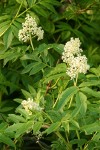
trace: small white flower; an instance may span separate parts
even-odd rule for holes
[[[81,42],[80,42],[79,38],[75,38],[74,40],[73,36],[70,40],[71,41],[68,41],[65,45],[64,50],[65,52],[69,52],[73,54],[73,55],[78,54],[83,51],[81,50],[83,49],[80,49]]]
[[[32,111],[34,110],[37,111],[41,111],[42,109],[39,105],[39,104],[33,101],[33,99],[28,98],[28,100],[23,100],[21,104],[28,113],[30,115],[32,115]]]
[[[44,30],[43,32],[42,27],[38,27],[36,22],[35,19],[34,19],[28,14],[27,13],[25,20],[24,24],[23,22],[22,24],[22,28],[23,29],[19,30],[18,36],[20,41],[26,42],[30,40],[30,36],[33,35],[35,38],[36,36],[38,41],[39,40],[43,39]]]
[[[78,56],[73,58],[71,62],[69,63],[69,67],[67,68],[67,72],[66,73],[72,78],[70,79],[76,78],[79,73],[84,73],[85,75],[88,69],[89,71],[89,67],[90,67],[87,63],[87,59],[85,55],[83,56],[79,56],[81,55]]]
[[[83,51],[80,47],[81,43],[79,39],[80,38],[74,38],[76,39],[71,38],[71,40],[66,43],[64,47],[64,52],[62,54],[62,58],[63,62],[65,62],[68,66],[66,73],[72,78],[70,79],[73,79],[77,77],[78,73],[82,73],[86,74],[87,70],[89,70],[90,67],[87,63],[87,59],[85,55],[82,56],[81,53]]]
[[[75,56],[71,53],[69,52],[63,52],[62,54],[62,58],[63,62],[67,63],[71,63],[70,62],[74,57]]]
[[[81,43],[79,39],[80,38],[77,38],[73,39],[73,36],[70,40],[70,41],[67,42],[64,47],[64,52],[62,54],[62,58],[63,62],[68,63],[73,59],[73,57],[81,54],[82,50],[80,47]]]
[[[35,34],[37,35],[38,39],[37,38],[38,41],[44,38],[43,37],[44,32],[40,26],[38,29],[37,27],[37,30]]]

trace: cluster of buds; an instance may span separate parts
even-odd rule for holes
[[[22,23],[22,29],[19,30],[18,36],[20,41],[26,42],[30,40],[30,36],[34,35],[32,36],[37,37],[37,39],[38,41],[42,39],[43,39],[44,30],[43,32],[42,27],[38,27],[36,21],[34,17],[34,19],[28,14],[27,13],[25,20],[25,21],[26,22]]]
[[[71,78],[72,79],[76,78],[79,73],[83,73],[86,74],[87,70],[89,70],[90,67],[87,63],[87,59],[85,55],[82,56],[81,53],[83,51],[80,47],[81,43],[79,39],[80,38],[74,38],[76,39],[71,38],[71,40],[66,43],[64,47],[64,52],[62,54],[62,58],[63,62],[64,62],[68,65],[67,72],[66,70],[67,76],[68,74]]]
[[[21,104],[26,111],[29,115],[32,115],[32,112],[35,111],[41,111],[42,109],[39,105],[39,104],[33,101],[33,99],[28,98],[27,100],[23,100]]]

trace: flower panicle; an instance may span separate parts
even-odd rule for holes
[[[22,29],[20,29],[18,34],[19,40],[19,41],[26,42],[30,40],[30,36],[34,35],[32,36],[37,37],[37,39],[38,41],[42,39],[43,39],[44,31],[43,29],[42,31],[42,27],[38,27],[36,22],[35,18],[33,18],[28,14],[27,13],[25,20],[24,24],[23,22],[22,25]]]
[[[67,75],[69,75],[71,79],[72,79],[76,78],[79,73],[84,73],[85,75],[88,69],[89,71],[90,66],[88,65],[86,56],[81,54],[83,51],[80,47],[81,43],[79,39],[80,38],[75,38],[74,40],[73,36],[70,40],[70,41],[67,42],[64,47],[64,52],[62,54],[62,58],[63,62],[64,62],[68,65],[67,72],[66,70]]]
[[[29,115],[32,115],[32,111],[41,111],[42,109],[39,105],[39,103],[33,101],[33,99],[29,98],[27,100],[23,100],[21,104],[26,111]]]

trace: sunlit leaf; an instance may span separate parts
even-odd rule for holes
[[[57,110],[60,110],[69,102],[70,98],[71,98],[78,92],[78,88],[74,86],[68,88],[64,91],[63,91],[59,98],[59,99],[55,107]]]

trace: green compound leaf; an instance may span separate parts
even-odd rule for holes
[[[46,12],[43,7],[42,9],[42,7],[38,5],[34,5],[33,9],[37,14],[42,16],[46,18],[48,18],[49,14],[49,13],[46,9]]]
[[[11,45],[13,38],[13,34],[11,28],[9,28],[4,35],[4,38],[3,38],[6,49],[7,48]]]
[[[45,133],[49,134],[57,130],[59,127],[61,123],[62,122],[55,122],[57,123],[52,123],[50,127],[44,131],[47,132]]]
[[[9,27],[11,21],[9,20],[10,21],[6,21],[2,23],[0,23],[0,37],[6,32]]]
[[[53,6],[49,3],[47,2],[49,1],[41,1],[40,3],[43,7],[47,7],[45,8],[51,11],[56,14],[56,12]]]
[[[85,87],[80,89],[81,91],[86,93],[94,97],[100,98],[100,92],[95,91],[89,88],[89,87]]]
[[[100,132],[96,133],[93,137],[93,141],[98,141],[99,143],[100,137]]]
[[[66,76],[66,73],[58,73],[60,74],[53,75],[44,80],[44,83],[47,83],[52,80],[61,78],[62,77]]]
[[[77,108],[81,107],[80,110],[81,115],[85,115],[87,108],[87,99],[86,94],[85,96],[82,92],[78,92],[80,93],[77,93],[76,98],[76,106]]]
[[[45,64],[41,62],[36,62],[32,68],[32,70],[31,70],[29,75],[31,75],[35,74],[41,70],[45,67],[46,67],[46,64]]]
[[[28,121],[27,123],[23,123],[21,127],[16,131],[16,133],[15,137],[17,138],[21,135],[22,135],[31,130],[32,130],[32,129],[34,122],[32,121]]]
[[[77,129],[81,128],[80,127],[78,122],[72,119],[71,121],[70,119],[70,123]]]
[[[21,89],[22,92],[26,99],[31,98],[32,98],[32,95],[27,91],[23,89]]]
[[[33,130],[34,134],[38,133],[38,132],[42,126],[43,122],[36,122],[33,126]]]
[[[6,127],[5,133],[12,131],[13,132],[17,132],[15,131],[19,130],[19,127],[20,129],[23,125],[23,123],[16,123],[12,125],[10,125],[7,129]]]
[[[0,143],[4,143],[10,146],[15,147],[15,145],[13,141],[8,137],[5,135],[1,133],[0,134]]]
[[[25,122],[26,120],[21,116],[13,114],[9,114],[9,115],[8,119],[16,123],[21,122]]]
[[[87,99],[86,95],[85,95],[81,92],[77,92],[75,99],[76,101],[76,108],[72,111],[71,116],[71,118],[75,118],[77,115],[81,115],[81,116],[85,115],[87,108]]]
[[[55,108],[58,110],[64,109],[62,108],[69,102],[70,98],[74,96],[78,91],[78,87],[74,86],[73,86],[69,88],[68,88],[64,91],[63,92],[60,96],[59,100],[56,105]]]
[[[26,0],[20,1],[21,0],[16,0],[17,3],[21,4],[25,7],[27,7],[27,1]]]
[[[47,80],[47,78],[53,76],[54,75],[58,75],[60,73],[65,73],[66,75],[66,64],[64,63],[59,63],[61,64],[57,64],[56,67],[52,68],[49,69],[48,72],[47,72],[44,74]]]
[[[87,82],[83,82],[78,86],[81,87],[92,86],[96,86],[100,85],[100,80],[92,80]]]
[[[10,15],[2,15],[4,16],[0,16],[0,22],[5,20],[10,19]]]
[[[57,6],[61,5],[59,4],[61,3],[56,0],[44,0],[44,2],[47,2],[53,5]]]
[[[41,62],[33,62],[35,63],[31,63],[25,67],[22,71],[22,75],[23,74],[30,72],[30,76],[31,75],[35,74],[41,70],[45,67],[46,67],[46,64],[45,64]]]
[[[52,68],[49,69],[47,73],[46,71],[44,74],[44,78],[43,82],[46,83],[54,79],[60,78],[61,77],[66,76],[66,64],[64,63],[60,63],[62,64],[57,64],[56,67]]]
[[[91,124],[85,125],[80,129],[84,130],[87,134],[92,134],[94,132],[98,132],[96,131],[100,132],[100,122],[98,121],[96,122]]]
[[[21,73],[23,74],[27,73],[31,70],[34,65],[34,63],[31,63],[29,64],[23,69]]]
[[[8,125],[7,123],[1,123],[0,126],[0,133],[4,131]]]

